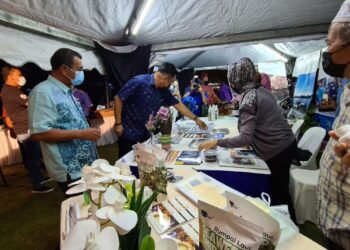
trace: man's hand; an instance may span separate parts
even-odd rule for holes
[[[200,128],[200,129],[205,130],[209,129],[208,128],[205,122],[204,122],[198,118],[197,119],[196,117],[195,122]]]
[[[199,145],[198,149],[201,150],[205,150],[215,148],[217,147],[217,140],[213,140],[211,141],[205,142]]]
[[[101,131],[100,129],[92,128],[86,128],[88,129],[81,130],[81,139],[92,141],[97,141],[101,136]]]
[[[348,145],[345,143],[338,143],[334,146],[334,150],[336,154],[340,159],[341,157],[341,163],[346,166],[349,167],[350,167],[350,152],[348,152]],[[330,137],[337,141],[338,141],[339,137],[337,137],[334,131],[330,131],[329,133]]]
[[[119,137],[123,135],[124,130],[122,124],[116,125],[115,123],[114,128],[114,129],[116,133],[118,136]]]

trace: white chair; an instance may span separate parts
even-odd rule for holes
[[[316,191],[318,180],[319,174],[319,170],[309,170],[296,168],[291,170],[290,179],[290,193],[295,212],[296,218],[298,224],[303,224],[308,221],[315,223],[316,221]]]
[[[301,167],[293,165],[292,164],[292,169],[296,168],[311,169],[315,170],[317,169],[316,158],[317,155],[321,146],[321,144],[326,134],[326,130],[320,127],[312,127],[307,130],[304,134],[300,140],[298,144],[298,148],[310,151],[312,154],[308,161],[301,161]]]
[[[298,119],[294,124],[291,129],[292,129],[294,136],[295,134],[295,136],[297,140],[300,130],[301,127],[304,122],[304,120],[302,119]]]

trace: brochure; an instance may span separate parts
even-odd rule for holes
[[[245,195],[227,186],[207,175],[203,173],[199,172],[198,173],[175,184],[177,189],[196,204],[198,203],[198,200],[201,200],[211,204],[220,208],[225,208],[227,204],[226,199],[224,195],[226,190],[234,193],[240,196],[245,196]]]
[[[178,249],[191,250],[199,250],[199,226],[198,219],[194,219],[194,220],[188,222],[182,225],[171,230],[165,234],[160,237],[163,238],[169,238],[173,239],[177,242],[178,246]]]
[[[150,212],[147,217],[149,223],[151,224],[158,234],[162,234],[175,227],[193,219],[198,217],[198,213],[197,209],[182,197],[178,197],[173,199],[162,202],[152,206]]]
[[[258,157],[254,150],[249,148],[236,148],[238,149],[234,149],[230,150],[230,153],[231,157],[236,158],[256,158]]]
[[[183,150],[177,158],[175,162],[175,165],[200,165],[202,161],[200,154],[200,151],[196,150]]]

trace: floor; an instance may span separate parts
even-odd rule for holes
[[[9,186],[5,187],[0,179],[0,182],[0,240],[0,249],[13,250],[30,249],[41,250],[56,249],[59,244],[59,231],[60,203],[64,200],[64,196],[54,182],[48,183],[56,189],[48,194],[32,194],[30,191],[30,185],[27,173],[22,164],[18,165],[8,166],[2,168],[7,180]],[[326,239],[313,223],[307,223],[300,227],[300,232],[322,245],[326,247]],[[100,158],[104,158],[113,164],[117,158],[117,144],[105,146],[98,148]]]

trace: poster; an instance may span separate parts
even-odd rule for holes
[[[295,64],[293,72],[293,77],[298,77],[295,88],[294,92],[293,101],[293,108],[295,116],[302,118],[306,113],[307,109],[308,109],[312,99],[316,80],[316,73],[319,66],[320,56],[320,50],[297,58]]]

